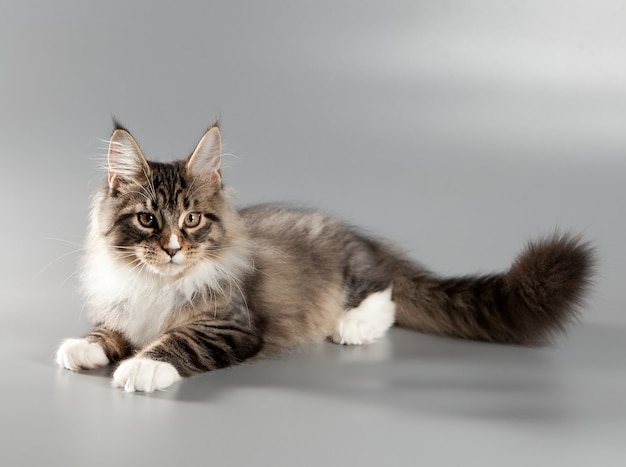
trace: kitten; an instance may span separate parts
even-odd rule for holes
[[[81,280],[91,320],[96,325],[85,338],[65,340],[57,351],[57,364],[70,370],[91,369],[120,362],[113,374],[113,384],[127,391],[150,391],[163,389],[185,377],[330,339],[339,344],[367,344],[381,337],[393,324],[426,333],[510,344],[540,345],[562,331],[576,315],[576,309],[590,281],[593,264],[593,250],[576,236],[558,235],[530,244],[506,273],[477,277],[441,278],[396,253],[391,247],[319,212],[268,205],[236,210],[222,184],[220,130],[216,124],[208,129],[189,158],[169,163],[147,161],[131,134],[117,123],[108,144],[108,183],[94,197]]]

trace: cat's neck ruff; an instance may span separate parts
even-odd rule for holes
[[[193,295],[208,289],[219,292],[222,288],[224,282],[241,280],[242,276],[251,271],[254,267],[251,255],[251,249],[247,242],[242,241],[228,247],[213,259],[202,261],[179,274],[174,276],[159,274],[146,268],[121,263],[115,258],[115,254],[104,244],[94,248],[89,248],[89,253],[86,259],[84,273],[90,278],[84,282],[88,292],[95,293],[113,304],[136,297],[155,294],[160,295],[159,291],[168,290],[176,290],[183,300],[190,300]]]
[[[140,347],[154,338],[153,334],[157,332],[170,315],[187,305],[198,295],[218,295],[224,293],[224,285],[229,283],[238,287],[242,278],[254,268],[250,246],[243,240],[225,249],[213,260],[205,260],[195,265],[179,276],[169,276],[157,274],[145,268],[122,264],[115,258],[114,254],[102,239],[94,238],[85,260],[83,274],[83,290],[90,304],[89,311],[91,320],[103,323],[114,329],[125,330],[133,344]]]

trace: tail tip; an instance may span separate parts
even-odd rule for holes
[[[595,247],[578,234],[556,232],[540,240],[529,242],[525,250],[516,260],[506,276],[506,281],[513,294],[512,298],[534,315],[533,326],[530,326],[523,340],[530,344],[541,345],[552,342],[555,336],[563,333],[569,323],[578,319],[580,309],[585,305],[587,296],[592,286],[597,263]]]

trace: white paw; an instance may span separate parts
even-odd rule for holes
[[[340,319],[337,324],[334,332],[332,338],[335,343],[356,345],[367,344],[383,336],[388,329],[393,325],[395,318],[395,304],[391,299],[392,288],[391,287],[381,292],[374,293],[365,298],[358,307],[348,310]]]
[[[113,385],[123,389],[128,392],[140,391],[145,392],[150,392],[164,389],[176,382],[182,379],[173,365],[165,362],[157,361],[150,359],[138,357],[123,361],[114,373],[113,378]]]
[[[95,369],[109,364],[109,361],[101,345],[81,338],[71,338],[65,340],[58,349],[56,355],[56,361],[58,365],[64,368],[75,371],[83,369]]]

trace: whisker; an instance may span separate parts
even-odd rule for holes
[[[141,261],[141,260],[137,258],[136,260],[132,261],[131,260],[131,264],[136,263],[134,262],[138,263],[130,270],[131,273],[135,271],[139,266],[140,268],[138,272],[141,274],[146,265],[147,264]]]
[[[55,259],[53,260],[45,266],[34,275],[32,279],[33,280],[37,279],[41,274],[54,264],[61,260],[62,259],[70,255],[75,254],[81,251],[82,251],[82,247],[81,249],[74,250],[61,255]]]
[[[136,255],[128,253],[130,254],[118,255],[119,260],[120,259],[124,259],[136,257],[134,256]]]
[[[146,201],[150,202],[152,201],[151,196],[145,189],[144,187],[140,187],[144,190],[143,192],[134,190],[135,191],[130,191],[126,193],[131,194],[135,194],[139,195],[145,199]]]
[[[225,152],[221,154],[223,155],[221,156],[226,157],[231,157],[237,159],[241,159],[244,157],[236,155],[232,153],[226,152]]]
[[[203,184],[199,185],[194,191],[190,193],[192,187],[198,177],[195,177],[190,187],[187,191],[187,197],[189,198],[193,198],[197,192],[201,190],[210,185],[208,182],[203,182]]]
[[[50,240],[57,241],[84,248],[84,245],[80,243],[73,242],[65,239],[52,237],[44,237],[45,240]]]
[[[228,303],[232,300],[233,287],[237,289],[244,304],[248,320],[248,326],[251,327],[251,318],[248,304],[244,293],[241,286],[240,279],[237,277],[230,271],[222,265],[216,262],[215,266],[221,274],[225,277],[229,284],[230,294],[229,293]]]
[[[77,273],[78,272],[74,271],[63,280],[59,286],[59,287],[63,287],[69,280],[77,275]]]

